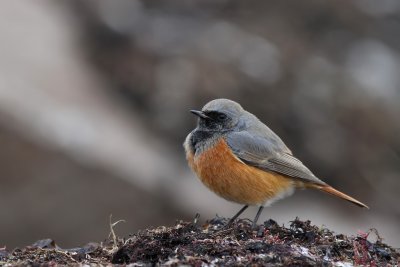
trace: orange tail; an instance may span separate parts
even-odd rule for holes
[[[316,188],[320,190],[335,196],[346,200],[358,206],[363,207],[369,209],[369,207],[361,202],[339,191],[328,185],[324,185],[326,186],[316,186]]]

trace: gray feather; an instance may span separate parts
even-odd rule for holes
[[[266,126],[264,125],[270,132],[260,131],[254,131],[264,133],[260,135],[251,134],[247,131],[233,132],[226,135],[226,140],[229,146],[237,157],[247,164],[267,171],[271,171],[308,182],[324,185],[325,183],[319,179],[299,160],[293,156],[291,152],[286,146],[281,139]]]

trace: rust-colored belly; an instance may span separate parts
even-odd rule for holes
[[[243,204],[256,205],[261,205],[293,189],[293,183],[291,179],[275,173],[269,172],[247,165],[235,156],[222,137],[214,146],[196,157],[188,151],[186,156],[190,166],[199,177],[204,184],[214,192],[227,200]]]

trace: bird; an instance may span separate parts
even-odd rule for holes
[[[229,201],[244,205],[229,221],[230,226],[250,205],[259,207],[253,222],[254,228],[264,208],[276,201],[291,195],[297,189],[316,189],[348,201],[360,207],[370,209],[367,205],[344,193],[340,192],[317,177],[298,159],[294,155],[277,134],[250,112],[246,111],[239,103],[228,99],[221,98],[212,100],[206,104],[201,110],[189,110],[198,117],[197,127],[187,135],[183,145],[189,166],[197,175],[205,186],[221,197]]]

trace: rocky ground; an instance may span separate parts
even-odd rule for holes
[[[400,251],[383,243],[377,231],[373,229],[366,232],[360,232],[355,236],[349,236],[335,233],[326,228],[322,228],[312,225],[310,221],[302,221],[297,218],[290,223],[289,227],[281,226],[271,219],[252,229],[250,220],[239,220],[227,228],[225,218],[217,217],[200,226],[196,219],[192,222],[177,222],[175,226],[169,227],[162,226],[141,231],[126,238],[118,238],[111,227],[110,237],[103,242],[97,243],[90,243],[81,247],[69,249],[61,249],[52,239],[40,240],[30,246],[15,249],[10,251],[5,248],[0,248],[0,266],[46,266],[69,265],[85,265],[134,264],[131,266],[148,266],[160,264],[170,266],[186,265],[201,266],[240,266],[251,265],[274,266],[351,266],[355,265],[374,266],[397,266],[400,262]]]

